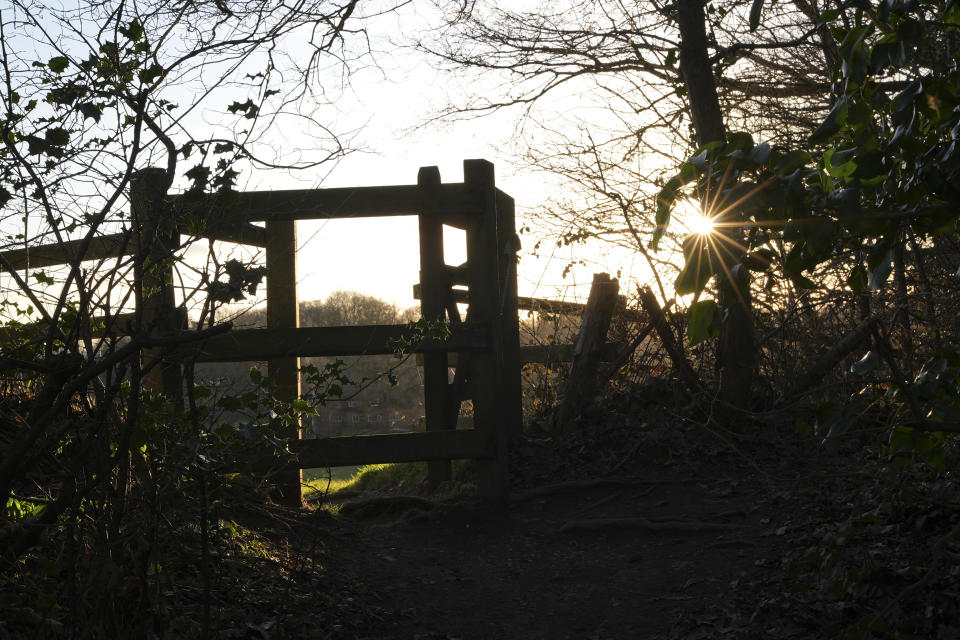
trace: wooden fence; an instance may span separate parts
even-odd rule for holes
[[[479,496],[498,504],[507,501],[509,444],[522,428],[520,362],[568,360],[575,345],[519,348],[519,307],[569,312],[582,310],[583,305],[517,297],[517,241],[513,198],[496,188],[493,164],[483,160],[465,160],[463,183],[442,183],[437,167],[420,168],[416,185],[235,193],[226,204],[163,194],[165,175],[162,169],[146,169],[136,174],[131,184],[132,232],[99,237],[88,243],[76,241],[2,253],[10,268],[39,267],[135,255],[135,285],[147,293],[132,326],[147,327],[157,336],[174,336],[185,327],[185,313],[176,307],[171,250],[179,245],[178,229],[169,227],[169,207],[203,216],[207,222],[198,235],[264,248],[267,267],[267,328],[234,330],[172,353],[155,348],[144,355],[160,362],[147,373],[146,385],[182,403],[184,388],[180,363],[186,357],[198,362],[266,360],[278,399],[292,401],[300,396],[299,357],[391,354],[390,340],[411,335],[405,325],[300,328],[297,287],[295,220],[418,215],[421,271],[415,290],[425,319],[448,323],[451,336],[442,342],[426,340],[413,347],[423,358],[425,432],[301,440],[298,427],[286,432],[295,461],[282,470],[277,483],[284,503],[301,504],[301,469],[389,462],[428,461],[428,478],[435,483],[450,477],[450,460],[464,458],[477,461]],[[443,250],[443,224],[465,230],[468,260],[461,266],[446,265]],[[462,401],[472,400],[474,414],[473,429],[456,429]],[[450,377],[449,354],[457,354],[453,381]],[[123,327],[113,323],[106,329],[123,334]],[[462,318],[457,303],[467,303],[467,314]]]

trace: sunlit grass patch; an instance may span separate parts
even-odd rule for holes
[[[304,471],[305,494],[317,493],[334,494],[338,492],[375,492],[417,494],[428,494],[444,499],[454,498],[473,494],[475,490],[475,464],[469,460],[454,460],[452,467],[452,480],[443,483],[434,490],[427,486],[427,462],[373,464],[356,467],[341,467],[330,469],[313,469]]]

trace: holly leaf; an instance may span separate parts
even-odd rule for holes
[[[701,300],[691,305],[687,312],[688,327],[687,334],[689,345],[693,346],[718,334],[719,327],[716,321],[718,306],[714,300]]]
[[[50,59],[47,64],[51,71],[57,74],[63,73],[69,65],[69,60],[63,56],[57,56]]]

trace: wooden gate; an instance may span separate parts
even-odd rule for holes
[[[145,356],[161,362],[148,373],[145,385],[181,403],[184,391],[181,361],[218,362],[266,360],[278,399],[291,402],[300,396],[300,358],[391,354],[390,342],[415,333],[405,325],[300,328],[297,287],[295,220],[416,215],[419,221],[420,281],[414,288],[425,319],[446,323],[451,331],[444,341],[425,339],[413,347],[423,358],[425,432],[309,439],[300,439],[300,428],[293,427],[285,435],[294,458],[279,474],[281,497],[290,505],[301,504],[301,469],[391,462],[428,461],[428,478],[435,483],[449,478],[452,459],[475,459],[478,471],[478,492],[483,499],[502,504],[507,500],[509,444],[522,431],[521,362],[551,362],[568,359],[575,345],[519,348],[519,308],[579,313],[584,305],[517,297],[517,240],[513,198],[496,188],[493,165],[485,160],[465,160],[463,183],[442,183],[437,167],[421,167],[415,185],[231,193],[225,201],[188,195],[163,196],[164,170],[148,169],[138,172],[131,181],[132,230],[125,233],[1,253],[8,269],[32,268],[135,255],[135,286],[151,291],[131,326],[161,336],[174,336],[186,326],[186,314],[176,305],[170,252],[179,245],[179,229],[170,227],[170,206],[205,219],[199,236],[264,248],[267,266],[267,328],[234,330],[173,351],[147,350]],[[465,230],[468,260],[458,267],[445,264],[443,244],[443,225]],[[473,401],[473,429],[456,429],[461,402]],[[123,335],[128,316],[108,318],[106,331]],[[249,467],[266,469],[271,463],[251,461]],[[143,263],[165,264],[164,268],[144,270]],[[450,376],[451,352],[456,354],[455,374]],[[468,304],[463,318],[457,304]]]
[[[300,396],[299,357],[390,354],[390,341],[413,334],[407,325],[300,328],[297,290],[295,220],[415,215],[419,218],[422,308],[424,318],[449,324],[450,337],[442,342],[427,339],[412,348],[424,354],[425,432],[300,440],[298,427],[286,433],[295,462],[279,475],[282,499],[293,506],[301,504],[300,468],[428,460],[431,481],[449,479],[451,459],[465,458],[477,460],[479,493],[486,500],[503,503],[507,494],[507,457],[510,438],[521,430],[521,412],[514,201],[495,186],[493,164],[483,160],[465,160],[463,183],[442,183],[437,167],[422,167],[415,185],[230,193],[225,200],[188,195],[163,196],[163,169],[140,170],[131,181],[132,232],[98,237],[92,242],[78,241],[2,253],[9,268],[39,267],[134,255],[134,285],[150,292],[136,313],[136,328],[149,327],[153,335],[172,336],[185,327],[185,314],[176,305],[170,252],[179,245],[178,229],[170,226],[170,207],[203,220],[200,236],[265,248],[267,267],[267,329],[235,330],[173,352],[147,351],[147,356],[161,359],[147,376],[146,385],[182,403],[184,387],[179,363],[186,357],[197,362],[266,360],[279,400],[292,401]],[[468,262],[455,268],[444,263],[443,224],[465,230]],[[455,429],[461,401],[473,402],[474,429]],[[459,363],[452,383],[449,379],[448,355],[456,351]],[[106,330],[124,334],[123,323],[112,317]],[[465,299],[469,307],[462,319],[456,303]],[[144,270],[149,263],[169,266]]]

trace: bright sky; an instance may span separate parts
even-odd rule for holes
[[[519,273],[521,295],[573,299],[586,297],[593,272],[606,271],[646,281],[650,277],[645,263],[632,252],[610,248],[585,250],[579,246],[548,249],[547,255],[537,259],[528,251],[542,235],[536,233],[535,209],[560,192],[556,177],[523,170],[514,160],[524,141],[515,138],[520,116],[515,109],[464,122],[426,125],[412,132],[449,99],[459,99],[458,79],[439,74],[418,54],[397,49],[390,55],[377,56],[383,70],[366,69],[353,76],[351,89],[337,102],[343,129],[360,128],[356,140],[370,151],[353,153],[338,163],[318,184],[323,187],[360,186],[415,183],[419,166],[438,165],[443,181],[462,182],[462,160],[481,157],[495,163],[497,186],[515,198],[518,210],[518,228],[526,224],[535,228],[534,235],[522,238],[526,251],[522,251]],[[338,289],[358,290],[406,307],[417,303],[412,297],[412,284],[418,281],[417,225],[414,217],[355,220],[307,221],[298,222],[300,300],[319,299]],[[292,178],[276,174],[251,186],[258,189],[316,187],[317,173]],[[451,229],[447,236],[445,251],[448,264],[458,264],[466,258],[462,235]],[[575,266],[564,276],[564,268],[576,259],[588,264]],[[548,238],[543,244],[551,248],[555,239]]]
[[[339,94],[333,86],[333,105],[321,108],[317,118],[336,132],[351,132],[349,142],[361,149],[336,163],[293,175],[275,171],[243,175],[239,189],[248,190],[414,184],[419,166],[438,165],[443,181],[461,182],[463,159],[483,158],[495,163],[498,187],[515,198],[518,210],[518,226],[533,226],[533,234],[525,236],[519,271],[521,295],[584,300],[594,272],[605,271],[622,277],[621,291],[650,280],[650,269],[635,251],[601,245],[556,247],[556,239],[545,236],[533,213],[551,198],[565,195],[555,176],[523,170],[515,159],[529,141],[520,127],[521,113],[508,110],[473,120],[442,124],[423,124],[449,102],[462,102],[466,90],[478,90],[476,78],[443,75],[420,54],[389,42],[389,35],[425,22],[417,12],[422,5],[409,4],[402,15],[388,15],[370,28],[376,64],[358,64],[352,70],[349,86]],[[321,299],[337,289],[356,290],[408,307],[415,304],[411,288],[418,279],[418,249],[415,217],[298,222],[300,300]],[[265,142],[281,156],[310,148],[312,137],[299,129],[296,118],[284,120]],[[560,96],[540,114],[555,114],[546,124],[559,126],[580,107],[580,97]],[[448,264],[460,264],[465,258],[462,233],[450,229],[445,248]],[[192,113],[194,134],[207,134],[217,115],[213,112]],[[245,99],[235,92],[213,97],[209,101],[220,109],[234,99]],[[188,254],[194,264],[202,264],[204,250],[200,246]],[[529,251],[537,240],[543,240],[540,258]],[[337,71],[331,70],[331,84],[338,85]],[[185,91],[182,100],[192,100]],[[225,244],[223,260],[230,249]]]

